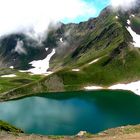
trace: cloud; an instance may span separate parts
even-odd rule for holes
[[[18,40],[14,51],[18,53],[19,54],[27,54],[27,53],[24,47],[24,42],[20,40]]]
[[[111,4],[114,8],[121,7],[122,7],[124,11],[130,9],[135,6],[136,6],[136,1],[138,0],[111,0]]]
[[[94,7],[87,2],[83,0],[0,0],[0,36],[14,32],[23,31],[31,31],[35,32],[34,35],[36,38],[40,34],[41,34],[48,28],[49,24],[53,22],[54,24],[61,20],[66,19],[74,19],[80,16],[84,16],[88,15],[93,16],[96,11]]]

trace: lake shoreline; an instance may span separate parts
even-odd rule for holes
[[[22,94],[18,95],[14,96],[16,95],[12,96],[13,95],[9,96],[8,94],[9,92],[2,94],[4,93],[0,94],[0,102],[4,102],[8,101],[17,100],[30,97],[43,95],[43,94],[47,96],[48,95],[52,95],[56,94],[54,95],[60,94],[64,94],[62,93],[67,94],[68,94],[72,92],[76,92],[74,93],[79,92],[79,93],[82,92],[87,92],[91,93],[89,92],[102,91],[116,91],[129,92],[133,94],[138,95],[133,92],[129,90],[118,89],[114,89],[102,88],[103,89],[99,89],[87,90],[79,90],[75,91],[77,90],[73,91],[67,91],[53,92],[45,92],[35,93],[31,93],[27,95],[26,93],[26,95]],[[4,97],[3,99],[3,96],[7,96],[7,98]]]
[[[114,139],[118,140],[122,139],[126,140],[127,139],[135,138],[135,140],[139,140],[140,134],[140,124],[136,125],[130,125],[118,127],[109,129],[96,134],[92,134],[87,132],[80,136],[76,135],[70,136],[62,136],[56,135],[58,136],[52,135],[44,135],[34,134],[18,133],[13,133],[5,131],[0,131],[0,139],[3,140],[7,140],[16,139],[20,138],[22,140],[28,140],[32,139],[37,140],[43,140],[41,139],[48,140],[56,139],[63,140],[67,140],[67,139],[71,140],[75,139],[76,140],[97,140]]]
[[[11,100],[16,99],[22,98],[30,96],[37,96],[41,94],[42,93],[54,93],[67,92],[71,92],[76,91],[74,92],[81,91],[91,91],[106,90],[110,91],[111,90],[117,90],[128,91],[134,94],[139,95],[140,95],[140,81],[128,82],[120,82],[115,84],[111,84],[107,86],[101,85],[97,85],[93,84],[85,85],[79,86],[81,85],[66,85],[64,84],[62,79],[57,75],[56,74],[52,76],[54,77],[49,76],[48,75],[46,79],[46,77],[41,79],[38,81],[28,84],[24,85],[6,92],[0,93],[0,102],[7,101]],[[51,84],[54,83],[56,84]]]

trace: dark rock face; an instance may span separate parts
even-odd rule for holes
[[[45,58],[47,56],[47,52],[45,50],[45,46],[39,46],[37,41],[34,40],[23,34],[10,34],[12,35],[5,36],[0,39],[0,53],[1,63],[1,67],[5,67],[14,66],[16,68],[25,68],[25,69],[29,67],[28,63],[34,60],[41,59]]]

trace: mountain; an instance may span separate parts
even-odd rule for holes
[[[11,35],[1,37],[0,42],[0,58],[1,58],[0,62],[0,66],[4,68],[7,67],[13,66],[17,69],[25,69],[30,68],[29,62],[31,62],[31,61],[45,58],[47,54],[51,52],[50,51],[46,52],[45,50],[45,46],[40,46],[40,45],[37,41],[26,35],[21,33],[17,33],[19,34],[9,34]]]
[[[8,92],[8,96],[13,95],[21,93],[24,95],[32,93],[47,92],[69,91],[74,90],[83,90],[85,86],[96,85],[106,87],[119,83],[127,83],[139,80],[140,78],[140,46],[139,42],[140,32],[140,4],[138,3],[136,7],[132,8],[129,10],[122,10],[121,7],[115,10],[110,6],[106,7],[100,14],[97,18],[92,18],[85,22],[82,22],[78,24],[62,24],[57,28],[51,28],[48,33],[47,38],[40,44],[35,40],[28,36],[24,34],[14,34],[2,37],[0,41],[0,61],[1,67],[7,67],[14,66],[15,70],[22,69],[30,69],[32,66],[29,64],[31,61],[44,59],[49,54],[55,49],[55,53],[50,61],[50,70],[54,72],[54,73],[41,79],[20,88],[15,89],[9,92]],[[7,93],[4,93],[4,97],[2,94],[3,99],[7,98],[7,94]],[[19,52],[15,47],[20,46]],[[47,52],[45,48],[49,48]]]

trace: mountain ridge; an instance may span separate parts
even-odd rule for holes
[[[115,11],[110,7],[105,8],[97,18],[91,18],[86,22],[82,22],[78,24],[71,24],[73,23],[67,25],[63,24],[57,28],[51,28],[46,39],[42,42],[42,46],[35,48],[32,44],[36,43],[29,38],[23,37],[26,45],[30,52],[28,57],[24,53],[23,55],[24,57],[20,59],[20,54],[17,58],[19,57],[18,61],[24,63],[24,65],[18,65],[13,67],[16,69],[20,69],[24,66],[26,66],[26,69],[31,68],[28,61],[33,61],[36,55],[32,55],[32,49],[34,49],[39,58],[42,59],[54,49],[57,51],[53,56],[50,61],[50,70],[54,72],[50,75],[43,78],[32,83],[27,84],[17,88],[1,94],[1,99],[6,99],[13,96],[14,97],[19,96],[17,97],[43,92],[58,92],[62,91],[83,90],[87,86],[91,86],[95,85],[104,87],[108,87],[118,83],[127,83],[139,80],[140,78],[140,63],[139,65],[140,57],[140,51],[139,47],[133,45],[134,38],[128,30],[127,27],[129,27],[138,33],[140,28],[140,10],[139,5],[137,8],[122,12],[121,10]],[[5,45],[6,48],[10,48],[11,44],[9,46],[8,44],[9,39]],[[13,60],[7,56],[3,56],[10,61]],[[14,64],[9,62],[8,67]],[[28,45],[28,39],[32,43]],[[44,50],[48,47],[48,51]],[[1,53],[2,52],[6,52],[2,49]],[[39,48],[42,51],[38,51]],[[128,21],[130,22],[128,25]],[[0,56],[2,57],[2,53]],[[3,46],[0,47],[1,49]]]

